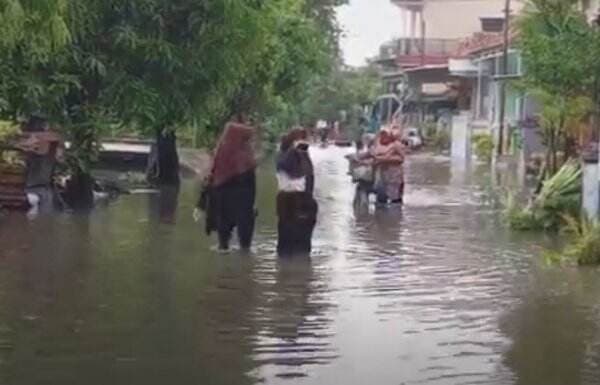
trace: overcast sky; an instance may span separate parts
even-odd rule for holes
[[[391,39],[402,35],[401,17],[399,8],[393,5],[390,0],[350,0],[350,4],[339,8],[338,13],[339,20],[346,33],[342,40],[342,47],[347,65],[359,66],[366,63],[366,59],[376,55],[381,44]]]

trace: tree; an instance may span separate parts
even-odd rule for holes
[[[340,120],[340,112],[345,111],[351,115],[362,106],[373,103],[381,88],[380,81],[377,71],[370,67],[355,69],[342,69],[338,67],[325,76],[314,79],[301,106],[301,115],[303,121],[310,124],[319,119],[325,119],[331,121]]]
[[[303,123],[302,115],[303,103],[311,94],[309,90],[321,81],[330,77],[335,66],[338,53],[337,48],[337,25],[334,10],[334,4],[343,3],[338,1],[317,3],[310,1],[284,0],[273,3],[268,12],[264,14],[262,23],[269,28],[267,41],[259,55],[262,59],[246,78],[233,99],[244,98],[249,99],[255,116],[261,116],[265,134],[268,140],[274,141],[281,132],[291,126]]]
[[[588,24],[586,18],[579,10],[575,0],[530,0],[518,24],[519,28],[520,47],[525,69],[524,85],[544,103],[541,116],[544,136],[548,150],[547,162],[550,172],[554,173],[558,168],[556,153],[562,149],[566,156],[573,154],[574,139],[569,127],[586,117],[589,110],[589,99],[594,98],[598,87],[598,76],[600,69],[600,39],[597,32]]]
[[[214,135],[231,113],[233,101],[247,99],[252,110],[274,116],[286,114],[296,115],[292,100],[298,100],[303,86],[316,74],[323,73],[332,54],[331,44],[336,40],[334,5],[337,1],[310,3],[303,0],[216,0],[208,2],[193,0],[58,0],[38,1],[0,0],[1,37],[0,68],[0,103],[2,117],[14,120],[37,110],[45,112],[53,124],[62,128],[70,142],[69,161],[75,180],[83,181],[82,195],[91,198],[90,166],[96,155],[99,136],[111,126],[129,127],[156,137],[159,161],[156,174],[157,183],[178,183],[178,162],[176,146],[176,130],[197,121],[208,135]]]

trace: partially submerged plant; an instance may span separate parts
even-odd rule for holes
[[[441,130],[437,131],[431,140],[431,145],[434,150],[439,153],[450,149],[451,144],[451,140],[450,133],[446,130]]]
[[[567,215],[563,217],[565,224],[564,231],[569,234],[570,240],[561,252],[546,252],[545,255],[546,260],[551,263],[575,263],[579,265],[595,265],[600,264],[600,222],[583,217],[575,217]]]
[[[518,204],[515,194],[509,193],[505,200],[504,216],[508,224],[511,229],[525,231],[537,229],[541,226],[540,225],[535,216],[530,206],[530,205],[524,207]]]
[[[514,198],[510,196],[507,200],[505,215],[510,227],[517,230],[557,230],[565,224],[565,216],[578,217],[581,205],[582,171],[577,161],[570,160],[552,177],[544,182],[540,193],[525,207],[519,206]]]
[[[494,148],[494,144],[493,140],[492,135],[488,134],[477,134],[472,137],[472,141],[474,149],[475,154],[479,160],[489,163],[492,159],[493,152]]]

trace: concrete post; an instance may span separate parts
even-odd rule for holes
[[[469,116],[468,112],[461,112],[460,114],[453,117],[452,124],[452,133],[451,137],[452,141],[451,148],[451,156],[453,160],[462,160],[466,161],[471,159],[471,135],[469,121]]]
[[[468,112],[462,112],[458,115],[453,116],[452,123],[451,148],[451,185],[456,186],[463,186],[467,181],[470,174],[471,158],[471,128],[469,122],[469,116]]]
[[[583,184],[582,209],[589,219],[596,220],[598,219],[600,211],[600,189],[598,159],[598,154],[587,153],[589,154],[584,154],[583,161]]]

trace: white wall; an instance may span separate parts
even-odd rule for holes
[[[506,0],[425,0],[423,12],[423,17],[426,24],[426,37],[434,39],[455,39],[468,37],[474,33],[481,31],[481,24],[480,17],[485,16],[502,16]],[[511,8],[514,14],[522,8],[522,2],[518,0],[511,0]]]
[[[600,0],[588,0],[587,2],[585,1],[581,1],[582,5],[586,6],[585,12],[586,10],[587,15],[590,20],[597,16],[598,12],[599,10],[600,12]]]

